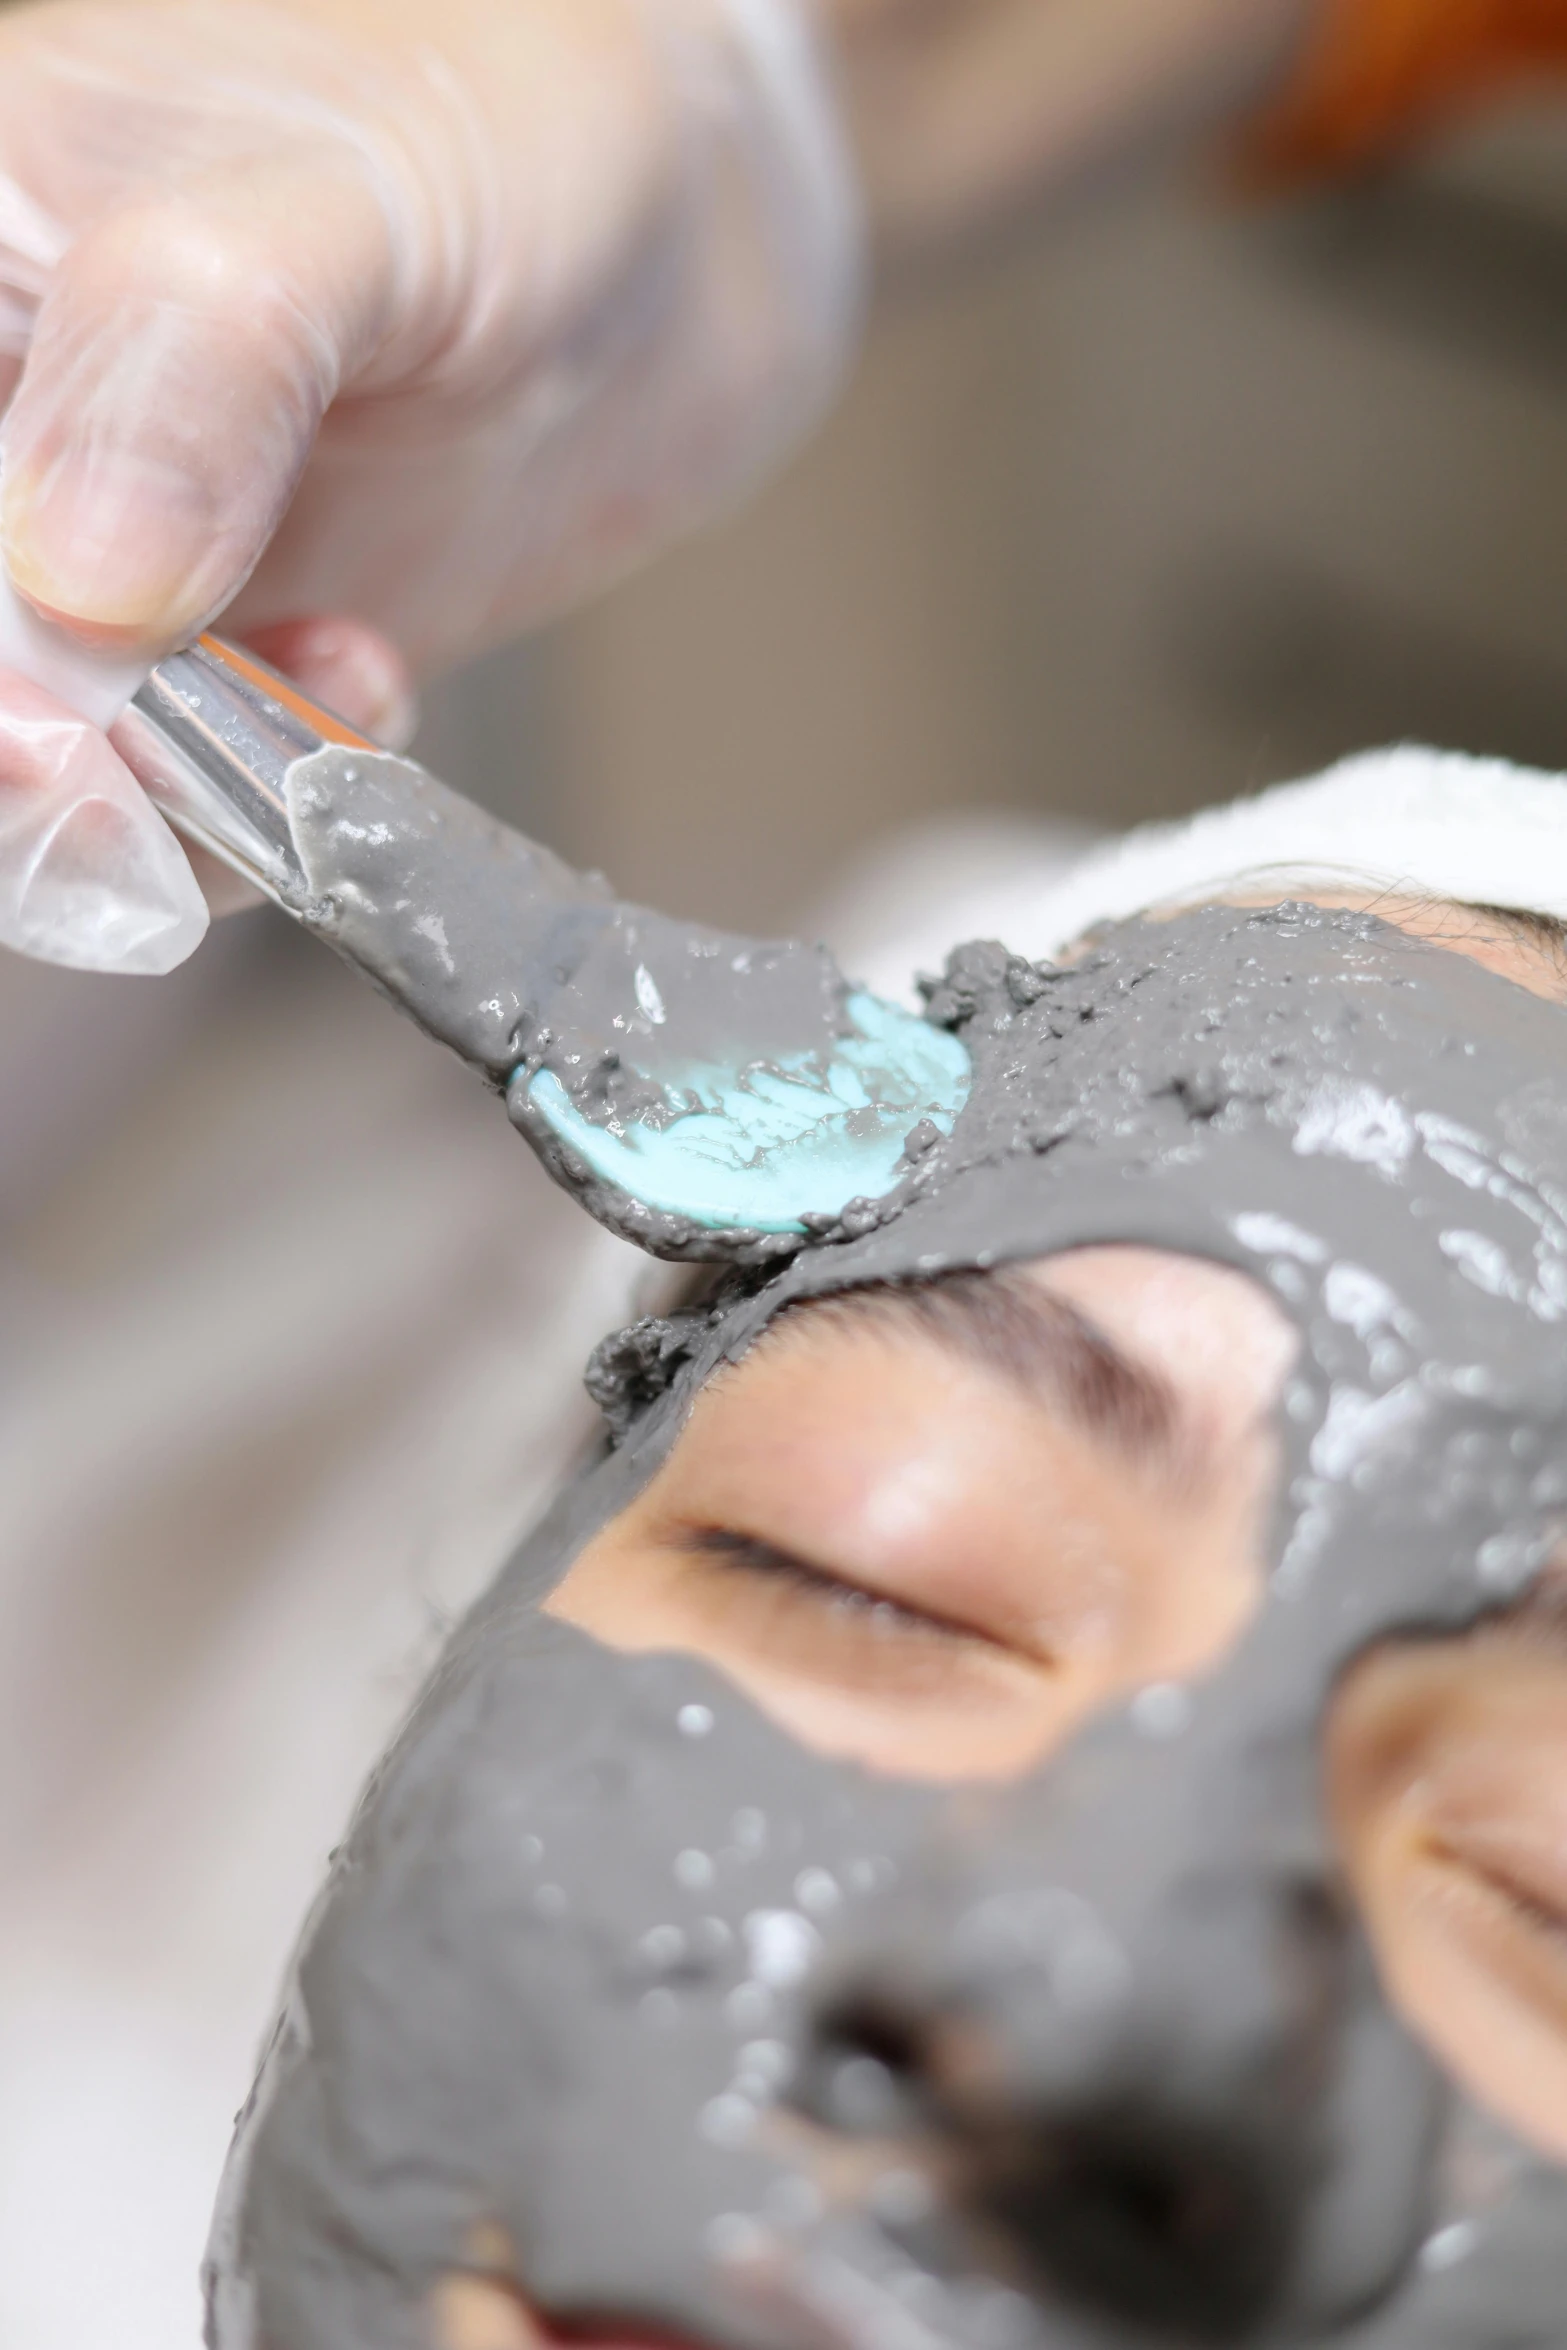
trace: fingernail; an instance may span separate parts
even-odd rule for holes
[[[169,642],[200,624],[220,593],[226,567],[222,543],[214,543],[212,514],[205,499],[192,499],[189,477],[136,451],[73,451],[53,464],[7,463],[0,485],[0,542],[15,586],[36,608],[96,642],[116,645]]]
[[[366,721],[365,731],[388,750],[403,751],[417,732],[421,712],[417,696],[409,689],[384,696]]]

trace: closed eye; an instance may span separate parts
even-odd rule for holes
[[[1557,1956],[1567,1955],[1567,1913],[1521,1882],[1514,1874],[1437,1834],[1426,1839],[1427,1854],[1438,1864],[1475,1882],[1502,1904],[1514,1918],[1556,1946]]]
[[[712,1560],[737,1573],[798,1594],[872,1632],[980,1646],[1012,1654],[1010,1647],[976,1626],[907,1603],[848,1580],[762,1538],[719,1526],[700,1526],[683,1529],[676,1538],[679,1549]]]

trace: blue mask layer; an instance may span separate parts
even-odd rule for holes
[[[907,1174],[909,1136],[924,1127],[932,1140],[949,1134],[969,1092],[969,1055],[956,1037],[862,992],[849,995],[844,1008],[851,1031],[831,1044],[738,1065],[693,1064],[666,1075],[667,1123],[645,1116],[596,1123],[574,1102],[552,1069],[519,1072],[513,1084],[560,1142],[603,1184],[636,1203],[711,1230],[804,1235],[808,1219],[834,1220],[855,1200],[881,1201]]]

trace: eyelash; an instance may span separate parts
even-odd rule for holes
[[[992,1646],[980,1631],[858,1586],[758,1538],[720,1527],[697,1527],[682,1535],[682,1546],[737,1573],[784,1588],[826,1610],[855,1619],[875,1633],[968,1646]]]
[[[1567,1916],[1549,1907],[1510,1877],[1503,1876],[1492,1866],[1479,1866],[1473,1858],[1459,1854],[1439,1840],[1432,1848],[1448,1866],[1456,1866],[1475,1878],[1506,1906],[1515,1917],[1537,1935],[1552,1942],[1561,1950],[1567,1950]]]

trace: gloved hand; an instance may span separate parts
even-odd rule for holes
[[[372,731],[408,699],[398,662],[433,668],[556,609],[732,496],[809,420],[831,384],[856,311],[855,208],[833,113],[797,0],[44,0],[0,14],[0,397],[16,386],[0,445],[0,542],[18,597],[0,598],[0,658],[44,685],[0,687],[0,942],[87,967],[166,970],[196,944],[205,916],[182,853],[96,729],[150,660],[221,612],[234,632],[277,631],[305,683]]]

